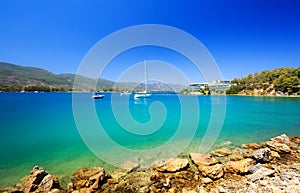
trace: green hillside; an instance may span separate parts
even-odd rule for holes
[[[248,76],[241,78],[236,78],[230,82],[234,85],[228,90],[227,89],[227,94],[253,95],[272,95],[270,96],[279,95],[300,95],[300,67],[296,68],[278,68],[271,71],[265,70],[260,73],[250,74]]]
[[[3,62],[0,62],[0,90],[5,91],[19,91],[23,90],[28,91],[64,91],[73,89],[73,84],[76,74],[55,74],[49,71],[43,69],[32,67],[25,67]],[[113,81],[105,80],[101,79],[98,83],[99,80],[77,75],[77,80],[78,85],[75,85],[75,88],[82,90],[94,90],[93,85],[97,82],[97,91],[98,90],[108,90],[113,87],[114,83]]]

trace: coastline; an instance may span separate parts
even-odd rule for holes
[[[174,158],[167,160],[156,161],[152,163],[152,168],[142,168],[137,164],[128,162],[124,164],[124,168],[116,170],[109,174],[106,174],[103,168],[83,168],[75,172],[71,177],[68,187],[61,188],[57,177],[47,173],[46,171],[38,167],[34,167],[30,175],[22,179],[15,187],[11,187],[0,189],[0,192],[81,192],[191,192],[237,192],[287,192],[291,191],[300,192],[300,137],[289,137],[284,134],[273,138],[260,144],[252,143],[229,149],[223,147],[208,154],[202,154],[190,152],[189,157]]]

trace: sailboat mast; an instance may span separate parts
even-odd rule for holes
[[[147,69],[146,60],[144,60],[144,71],[145,85],[145,92],[147,92]]]

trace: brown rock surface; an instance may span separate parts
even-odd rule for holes
[[[226,156],[232,154],[232,153],[229,149],[225,148],[223,148],[215,150],[211,153],[214,155],[221,157]]]
[[[290,153],[291,151],[290,147],[289,146],[291,143],[288,137],[284,134],[283,135],[276,137],[270,139],[269,141],[265,142],[262,143],[263,146],[268,147],[272,150],[281,153]]]
[[[182,169],[187,167],[188,165],[188,161],[187,159],[179,158],[172,158],[168,160],[156,161],[152,163],[152,168],[155,170],[165,172],[163,171],[169,172],[173,172],[178,171]]]
[[[210,154],[191,153],[189,155],[191,159],[193,162],[194,163],[198,166],[202,165],[205,166],[213,165],[221,162],[220,161],[220,160],[211,156]]]
[[[202,174],[202,175],[210,178],[215,180],[221,178],[224,174],[224,165],[222,164],[214,164],[216,165],[205,166],[201,166],[201,164],[198,168],[199,170]]]
[[[238,161],[228,161],[225,168],[225,172],[241,174],[248,172],[252,166],[254,166],[256,164],[255,160],[254,160],[250,158],[246,158]]]
[[[98,189],[102,184],[107,177],[103,168],[99,167],[95,167],[93,168],[84,168],[80,169],[74,173],[71,177],[71,180],[73,184],[72,189],[68,191],[70,191],[84,189],[80,191],[88,191],[86,190],[92,191]]]
[[[256,143],[251,143],[247,144],[242,144],[242,147],[244,148],[251,149],[255,149],[253,150],[258,149],[260,148],[260,145]]]

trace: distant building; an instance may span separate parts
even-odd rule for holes
[[[231,81],[217,80],[210,83],[194,83],[190,84],[190,86],[193,92],[194,91],[198,91],[207,87],[208,86],[210,91],[225,91],[230,88],[231,85],[230,82]]]

